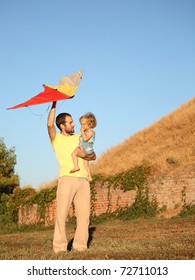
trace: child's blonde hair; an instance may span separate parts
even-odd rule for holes
[[[87,113],[84,115],[80,117],[79,121],[81,122],[82,119],[85,119],[90,128],[95,128],[97,124],[96,118],[94,114],[89,112],[90,113]]]

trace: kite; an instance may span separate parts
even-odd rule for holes
[[[64,77],[60,79],[59,84],[57,86],[43,85],[44,89],[44,91],[38,94],[25,102],[9,108],[7,108],[7,110],[30,106],[35,105],[51,102],[55,101],[68,99],[73,98],[76,92],[83,74],[81,70],[80,72],[78,72],[68,76],[64,76]]]

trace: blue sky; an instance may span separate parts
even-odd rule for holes
[[[58,174],[58,167],[56,159],[48,138],[46,124],[49,104],[35,106],[8,111],[7,108],[27,100],[43,90],[42,84],[56,85],[62,76],[71,74],[83,69],[84,75],[74,99],[58,102],[57,113],[66,112],[71,113],[76,124],[75,131],[79,133],[79,117],[89,111],[93,112],[97,118],[96,138],[95,149],[98,157],[108,149],[118,144],[135,133],[170,113],[181,105],[187,102],[195,96],[195,0],[189,0],[82,0],[69,1],[63,0],[34,0],[30,1],[20,0],[6,0],[0,2],[0,18],[1,50],[0,54],[1,68],[0,137],[3,137],[7,148],[16,147],[17,164],[15,170],[20,177],[21,187],[30,184],[35,188],[56,178]]]

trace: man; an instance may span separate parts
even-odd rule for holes
[[[60,134],[56,133],[56,129],[54,123],[56,111],[56,102],[53,102],[51,109],[48,116],[48,131],[51,143],[53,147],[59,166],[59,176],[57,192],[57,197],[56,220],[54,232],[53,247],[55,253],[67,250],[67,241],[65,228],[65,224],[72,201],[74,202],[77,221],[77,225],[73,244],[73,248],[78,251],[87,250],[89,218],[90,214],[90,190],[89,183],[87,180],[88,175],[84,159],[89,160],[95,160],[96,156],[95,153],[84,158],[79,158],[79,163],[80,171],[71,174],[70,171],[73,166],[71,154],[78,145],[79,141],[79,134],[74,134],[74,123],[71,115],[67,113],[61,113],[56,118],[56,126],[60,129]]]

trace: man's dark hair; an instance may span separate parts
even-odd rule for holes
[[[56,118],[56,125],[61,131],[60,124],[65,124],[66,122],[66,118],[67,116],[71,117],[72,116],[68,113],[60,113]]]

